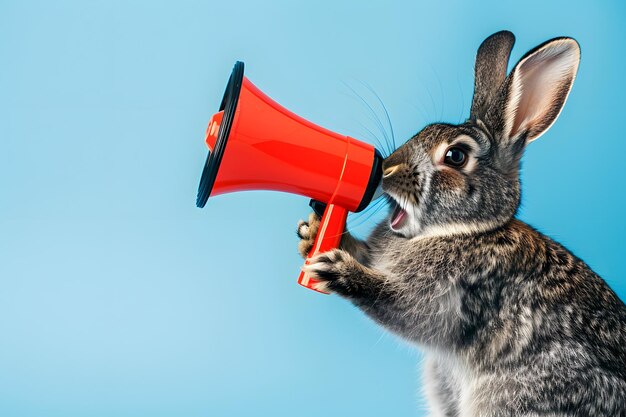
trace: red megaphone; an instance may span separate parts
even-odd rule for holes
[[[248,190],[275,190],[303,195],[312,198],[311,205],[321,216],[320,227],[313,247],[307,257],[338,247],[344,230],[348,211],[357,212],[365,208],[370,202],[380,181],[382,168],[382,157],[373,146],[333,132],[311,123],[279,105],[256,87],[243,75],[244,65],[237,61],[232,72],[218,113],[213,115],[206,131],[206,141],[209,151],[200,182],[196,205],[202,209],[209,197],[225,193]],[[298,280],[301,285],[314,290],[315,281],[302,271]]]

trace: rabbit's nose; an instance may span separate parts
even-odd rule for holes
[[[386,168],[383,173],[383,178],[389,177],[390,176],[397,172],[400,168],[401,167],[399,163],[398,165],[396,165]]]

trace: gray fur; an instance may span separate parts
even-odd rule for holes
[[[472,118],[482,118],[494,98],[507,75],[507,67],[511,50],[515,41],[514,35],[508,31],[502,31],[494,34],[487,38],[481,45],[478,50],[476,57],[474,89],[475,93],[473,99],[470,114]]]
[[[434,416],[626,416],[626,306],[597,274],[565,248],[514,217],[520,202],[519,162],[526,144],[549,128],[565,102],[576,72],[578,47],[574,40],[562,38],[543,44],[525,56],[537,61],[536,68],[550,67],[540,56],[549,47],[564,69],[555,89],[539,88],[550,93],[547,107],[538,113],[533,105],[527,107],[538,115],[530,124],[519,124],[514,136],[505,131],[512,117],[525,116],[514,104],[521,91],[516,90],[515,77],[522,77],[519,65],[503,80],[502,70],[506,65],[513,37],[508,32],[488,38],[477,55],[477,82],[471,117],[466,123],[457,126],[441,124],[427,126],[385,160],[384,167],[400,167],[384,179],[382,185],[392,204],[405,208],[409,219],[399,230],[391,228],[389,219],[378,225],[366,242],[346,234],[339,249],[319,255],[304,269],[322,281],[321,285],[352,302],[378,323],[428,353],[425,385]],[[465,168],[447,168],[436,159],[439,151],[460,138],[469,144],[471,161]],[[319,220],[314,216],[299,226],[300,251],[305,257],[314,239]],[[535,87],[533,79],[521,90]],[[488,60],[493,60],[494,69],[489,71]]]

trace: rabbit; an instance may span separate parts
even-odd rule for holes
[[[376,226],[366,242],[345,233],[340,248],[314,256],[302,269],[320,281],[317,285],[350,301],[377,323],[425,352],[424,385],[431,416],[525,416],[626,416],[626,307],[609,286],[580,259],[558,243],[514,217],[520,204],[520,161],[526,145],[540,137],[555,122],[571,90],[580,62],[580,48],[576,40],[566,37],[551,39],[526,53],[507,76],[507,64],[515,39],[513,33],[504,30],[488,37],[478,49],[475,65],[475,84],[469,119],[460,125],[439,123],[428,125],[383,161],[382,189],[392,206],[388,217]],[[313,245],[320,219],[314,214],[298,224],[299,252],[305,257]]]

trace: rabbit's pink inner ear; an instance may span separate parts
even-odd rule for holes
[[[571,89],[578,67],[580,56],[580,51],[577,43],[573,39],[565,38],[555,40],[546,44],[520,61],[514,70],[508,98],[506,117],[506,125],[509,138],[515,138],[522,134],[526,133],[528,142],[535,140],[548,130],[560,113]]]

